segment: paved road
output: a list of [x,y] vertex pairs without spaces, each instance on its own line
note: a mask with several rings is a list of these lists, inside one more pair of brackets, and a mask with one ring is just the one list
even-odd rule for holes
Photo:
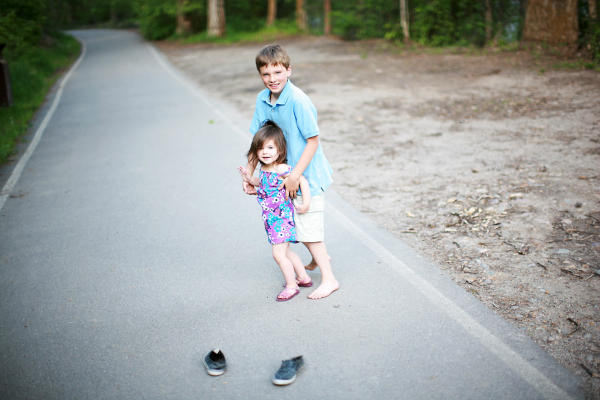
[[[235,168],[242,160],[249,138],[240,127],[248,124],[182,77],[150,46],[133,33],[97,30],[73,32],[85,45],[85,54],[62,87],[56,89],[37,121],[37,147],[3,191],[0,213],[0,399],[313,399],[546,399],[581,398],[576,379],[521,333],[489,311],[422,258],[347,205],[335,192],[328,193],[327,242],[342,289],[327,299],[312,302],[301,295],[286,304],[273,301],[283,281],[270,255],[254,198],[243,196]],[[270,378],[282,360],[303,353],[307,364],[295,384],[282,388],[271,385]],[[206,375],[200,360],[214,346],[222,348],[229,360],[229,371],[218,379]]]

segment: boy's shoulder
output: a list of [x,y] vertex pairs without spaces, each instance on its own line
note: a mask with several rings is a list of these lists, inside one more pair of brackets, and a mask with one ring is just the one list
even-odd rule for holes
[[291,84],[289,94],[289,98],[294,104],[299,103],[304,104],[308,104],[312,105],[312,102],[309,96],[301,89],[297,86],[293,84]]

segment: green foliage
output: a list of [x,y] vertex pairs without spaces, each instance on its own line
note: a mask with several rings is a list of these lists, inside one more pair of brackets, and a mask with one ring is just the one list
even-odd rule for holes
[[42,103],[46,94],[58,76],[56,72],[67,66],[79,52],[81,46],[73,37],[59,33],[52,33],[52,46],[26,46],[19,48],[18,52],[9,49],[5,54],[8,64],[10,73],[14,103],[12,107],[7,107],[0,108],[0,162],[4,161],[10,154],[18,138],[27,131],[29,123],[34,113]]
[[414,21],[413,25],[414,39],[420,43],[434,46],[461,45],[467,45],[472,44],[480,46],[485,45],[485,20],[484,16],[485,10],[483,2],[475,2],[468,0],[433,0],[425,2],[420,1],[414,10]]
[[7,51],[18,52],[22,52],[28,47],[37,45],[40,41],[42,37],[44,24],[46,20],[45,14],[46,10],[45,3],[41,0],[4,0],[5,4],[0,9],[0,43],[5,43],[7,46]]
[[143,36],[150,40],[157,40],[164,39],[174,34],[176,27],[176,15],[177,11],[175,1],[151,0],[144,0],[139,2],[138,7],[138,13],[140,25],[140,30]]
[[392,23],[397,22],[399,13],[398,1],[384,0],[347,1],[341,0],[332,0],[332,14],[331,16],[333,33],[338,35],[347,40],[353,40],[384,37],[386,33],[385,27]]
[[579,2],[578,19],[580,29],[579,42],[579,46],[589,53],[590,57],[596,64],[596,66],[600,65],[600,20],[592,18],[589,13],[589,6],[588,1],[584,0]]
[[600,64],[600,21],[596,20],[591,23],[589,30],[587,34],[587,44],[591,53],[593,60],[598,64]]
[[276,21],[274,25],[270,27],[264,27],[256,31],[238,31],[234,29],[228,28],[226,36],[221,38],[210,37],[204,32],[191,36],[182,40],[183,43],[192,43],[203,42],[227,44],[247,42],[254,43],[258,42],[262,43],[267,42],[272,42],[283,38],[301,34],[294,21]]

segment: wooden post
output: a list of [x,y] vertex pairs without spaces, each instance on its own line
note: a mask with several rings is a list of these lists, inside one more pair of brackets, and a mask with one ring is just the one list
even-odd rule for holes
[[213,37],[220,37],[224,36],[225,32],[225,21],[224,0],[208,0],[208,21],[207,32],[208,36]]
[[490,0],[486,0],[485,21],[486,43],[488,45],[492,38],[492,24],[493,26],[492,11],[491,4]]
[[587,0],[589,1],[589,5],[590,19],[592,20],[596,20],[597,18],[597,1],[595,0]]
[[410,41],[409,20],[408,4],[408,0],[400,0],[400,11],[401,25],[403,32],[404,37],[404,41],[406,42]]
[[0,106],[5,107],[9,107],[13,105],[13,99],[10,78],[8,66],[7,62],[3,59],[2,54],[5,44],[0,44]]
[[326,35],[330,35],[331,33],[331,23],[330,19],[331,9],[331,1],[329,0],[324,0],[324,34]]
[[276,18],[277,8],[277,1],[275,0],[268,0],[268,6],[267,17],[266,26],[272,26],[274,23]]
[[296,0],[296,17],[297,25],[300,30],[305,31],[307,30],[307,26],[306,15],[304,8],[304,4],[303,0]]

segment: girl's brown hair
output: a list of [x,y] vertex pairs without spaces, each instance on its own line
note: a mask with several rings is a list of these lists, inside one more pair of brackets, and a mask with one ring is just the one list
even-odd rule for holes
[[247,157],[250,164],[258,163],[258,152],[263,146],[266,141],[272,140],[277,148],[279,154],[277,159],[274,163],[278,164],[285,163],[287,159],[286,142],[285,137],[282,130],[275,122],[268,120],[262,126],[255,134],[251,143],[250,149],[248,150]]

